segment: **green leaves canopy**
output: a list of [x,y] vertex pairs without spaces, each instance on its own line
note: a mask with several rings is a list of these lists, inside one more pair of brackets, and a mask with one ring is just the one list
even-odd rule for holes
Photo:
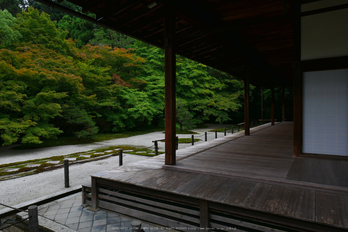
[[0,46],[6,47],[10,47],[13,43],[17,42],[22,36],[19,31],[13,28],[15,24],[16,18],[14,18],[6,9],[4,10],[0,10]]
[[[57,24],[51,21],[49,15],[29,7],[15,18],[5,11],[0,11],[0,18],[6,26],[0,27],[0,35],[10,36],[0,49],[0,133],[3,146],[19,141],[23,143],[41,143],[44,139],[53,138],[63,133],[72,134],[79,138],[92,136],[99,132],[119,131],[143,128],[147,125],[164,125],[164,55],[162,50],[102,28],[95,27],[91,24],[66,15]],[[243,88],[241,83],[232,77],[182,57],[177,57],[177,80],[178,122],[187,127],[207,121],[225,122],[230,119],[230,113],[238,110],[241,106],[239,98]],[[74,39],[64,39],[68,36]],[[119,47],[132,47],[127,49]],[[91,44],[86,44],[88,40]],[[60,25],[63,29],[56,26]]]

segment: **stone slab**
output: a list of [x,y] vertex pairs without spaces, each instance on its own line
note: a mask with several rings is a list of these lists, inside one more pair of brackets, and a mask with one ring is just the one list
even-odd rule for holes
[[61,162],[59,161],[48,161],[45,163],[54,164],[59,164]]
[[9,169],[5,169],[1,172],[14,172],[19,170],[19,168],[7,168]]
[[[69,232],[76,232],[76,230],[70,229],[70,228],[66,226],[61,224],[54,221],[38,215],[39,227],[45,231],[50,231]],[[23,213],[18,213],[17,216],[19,219],[23,219],[29,216],[27,215],[29,214],[21,212]],[[24,222],[27,223],[27,220]]]
[[42,165],[40,164],[30,164],[25,167],[30,167],[28,168],[33,167],[38,167]]
[[80,155],[80,157],[89,158],[92,156],[90,155]]
[[[17,208],[27,208],[31,205],[39,205],[43,203],[43,202],[47,202],[52,201],[58,198],[61,198],[65,196],[73,194],[77,192],[80,192],[82,189],[80,185],[77,186],[68,188],[67,188],[61,191],[55,193],[40,197],[36,199],[21,203],[12,207]],[[10,208],[5,208],[0,210],[0,217],[5,214],[14,213],[12,212],[17,212],[17,211]]]

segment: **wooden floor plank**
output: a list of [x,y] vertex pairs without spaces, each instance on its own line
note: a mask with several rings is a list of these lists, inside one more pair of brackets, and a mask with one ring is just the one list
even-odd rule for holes
[[245,206],[245,204],[247,200],[249,195],[252,194],[253,189],[255,188],[257,184],[256,182],[246,181],[242,181],[238,183],[234,189],[234,191],[229,194],[222,202],[223,203],[231,205],[241,206]]
[[164,191],[172,191],[180,186],[184,183],[188,182],[189,181],[198,175],[200,174],[189,172],[179,172],[175,171],[174,174],[169,176],[166,181],[162,182],[158,185],[156,186],[160,189]]
[[152,190],[162,191],[168,194],[185,196],[195,200],[201,199],[229,206],[277,215],[342,227],[348,228],[348,160],[332,159],[328,158],[304,157],[295,158],[292,154],[292,123],[282,123],[266,129],[260,130],[249,136],[237,138],[224,138],[200,147],[184,149],[177,152],[181,155],[175,166],[166,166],[158,168],[163,160],[156,156],[153,162],[147,160],[134,166],[134,170],[124,167],[124,171],[102,172],[97,174],[102,178],[146,188],[148,192]]
[[137,175],[134,175],[129,178],[123,180],[126,182],[133,184],[137,184],[142,182],[150,178],[159,174],[164,171],[161,169],[157,169],[153,170],[139,171]]
[[345,161],[339,160],[333,160],[329,163],[331,163],[331,170],[333,174],[332,179],[332,181],[336,181],[338,183],[334,184],[338,186],[343,186],[348,187],[348,175],[342,175],[342,173],[348,173],[348,168],[346,169],[343,163],[346,162],[348,163],[348,162],[346,159]]
[[[342,180],[342,186],[344,186],[348,187],[348,175],[342,175],[342,173],[338,173],[338,174]],[[342,168],[343,172],[342,170],[343,173],[348,173],[348,160],[341,160]]]
[[181,182],[186,182],[190,180],[194,177],[198,175],[193,173],[187,172],[179,172],[168,170],[163,170],[163,172],[157,174],[143,181],[138,183],[138,185],[152,188],[157,189],[168,191],[170,191],[178,187],[183,183]]
[[[259,176],[281,178],[285,179],[293,161],[292,152],[292,143],[288,141],[289,136],[287,133],[292,134],[291,129],[291,123],[289,123],[274,129],[264,130],[257,132],[257,134],[249,137],[242,137],[228,142],[180,160],[176,167],[183,170],[189,170],[215,173],[224,174],[229,174],[233,175],[238,174],[246,174],[250,176]],[[284,142],[277,143],[276,140],[285,137]],[[277,131],[280,131],[276,137],[272,133]],[[283,133],[284,129],[290,132]]]
[[222,184],[222,185],[209,195],[207,193],[206,198],[206,199],[211,201],[218,202],[218,203],[221,202],[225,201],[230,195],[234,193],[237,187],[240,183],[241,181],[237,179],[233,178],[234,179],[229,178],[227,181]]
[[293,163],[287,175],[286,179],[291,180],[321,184],[326,185],[331,185],[335,186],[348,187],[347,179],[345,173],[348,171],[343,164],[343,161],[339,160],[321,159],[311,158],[305,157],[307,158],[296,158]]
[[175,173],[174,171],[166,170],[161,170],[161,172],[156,172],[156,174],[154,175],[152,175],[147,178],[137,182],[137,185],[142,186],[146,186],[148,187],[157,189],[157,185],[158,187],[161,183],[170,181],[169,177],[170,177],[176,174]]
[[286,179],[289,180],[301,181],[305,181],[304,178],[304,174],[306,170],[305,161],[303,158],[295,158],[287,174]]
[[275,212],[282,215],[286,215],[291,216],[295,218],[299,218],[309,220],[315,220],[315,191],[311,189],[305,188],[299,188],[286,186],[283,191],[279,198],[277,208]]
[[270,209],[270,211],[274,211],[274,206],[279,200],[279,196],[284,187],[280,186],[278,187],[282,188],[280,192],[277,188],[278,195],[274,194],[274,190],[273,188],[273,193],[271,192],[272,188],[272,185],[268,184],[261,183],[257,183],[254,188],[252,192],[248,195],[248,197],[245,202],[245,206],[249,208],[260,209],[267,207],[266,208]]
[[185,183],[183,183],[177,188],[173,190],[173,192],[182,194],[183,195],[191,195],[191,193],[195,192],[196,194],[197,190],[203,190],[210,187],[209,186],[213,181],[214,183],[214,176],[210,175],[199,174],[190,180]]
[[201,199],[206,199],[225,183],[228,179],[227,177],[215,176],[213,176],[213,181],[205,185],[204,185],[199,188],[193,189],[195,190],[191,192],[191,195]]
[[348,198],[347,194],[344,195],[340,194],[328,193],[320,191],[316,191],[315,197],[316,201],[316,222],[334,225],[340,227],[348,227],[348,219],[347,215],[348,209]]

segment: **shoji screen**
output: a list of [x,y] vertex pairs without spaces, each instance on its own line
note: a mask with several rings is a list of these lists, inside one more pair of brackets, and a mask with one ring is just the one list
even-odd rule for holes
[[325,154],[332,155],[339,155],[348,156],[348,69],[338,70],[308,72],[304,73],[303,112],[303,153]]

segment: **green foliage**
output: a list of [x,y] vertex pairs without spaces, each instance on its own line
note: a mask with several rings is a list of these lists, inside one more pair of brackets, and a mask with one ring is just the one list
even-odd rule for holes
[[[63,132],[51,124],[49,120],[61,115],[62,111],[60,104],[61,99],[67,98],[66,92],[57,92],[50,89],[49,85],[55,86],[48,78],[44,78],[46,73],[42,69],[40,73],[35,70],[35,65],[31,68],[25,67],[26,63],[20,61],[28,57],[28,51],[22,52],[12,51],[5,49],[0,49],[0,56],[3,60],[0,63],[0,83],[0,119],[1,123],[0,130],[4,146],[15,142],[22,136],[22,143],[40,143],[42,138],[51,138]],[[35,63],[35,59],[32,59],[32,64]]]
[[21,42],[31,41],[29,43],[37,44],[41,44],[48,48],[60,53],[67,54],[69,49],[68,48],[69,46],[65,38],[68,32],[57,28],[55,24],[50,20],[50,16],[43,11],[40,15],[39,11],[31,7],[27,11],[22,11],[22,13],[17,15],[16,28],[22,36]]
[[93,39],[94,35],[93,30],[96,26],[93,23],[89,22],[77,17],[66,15],[58,22],[58,26],[62,29],[69,32],[68,37],[78,41],[76,42],[77,47],[80,47],[87,44],[89,40]]
[[[143,43],[109,30],[98,27],[75,17],[56,15],[58,22],[53,22],[41,4],[38,11],[31,7],[19,14],[14,19],[7,11],[0,11],[0,20],[4,19],[7,27],[13,39],[7,39],[0,49],[0,131],[2,144],[6,145],[18,142],[29,144],[39,144],[46,140],[53,139],[62,134],[73,135],[82,141],[86,138],[93,138],[98,132],[118,132],[153,126],[164,126],[164,50]],[[239,111],[243,84],[232,77],[182,57],[177,57],[177,119],[182,128],[189,128],[206,121],[224,122],[230,120],[232,112]],[[1,23],[0,29],[4,28]]]
[[4,10],[6,9],[12,16],[16,16],[16,14],[21,12],[22,11],[21,7],[24,8],[25,8],[27,4],[26,4],[25,0],[0,0],[0,10]]
[[10,120],[9,115],[1,115],[0,122],[0,127],[1,137],[4,142],[3,145],[9,145],[17,141],[22,133],[24,133],[29,128],[36,125],[36,123],[29,120],[17,119],[11,119]]
[[216,122],[221,123],[230,120],[229,112],[237,111],[241,106],[238,99],[242,91],[230,92],[229,90],[233,88],[238,90],[240,89],[239,82],[232,77],[222,73],[214,72],[209,68],[203,65],[185,58],[179,58],[177,64],[178,68],[177,81],[177,97],[186,100],[188,108],[192,112],[194,119],[194,124],[200,124],[205,121],[213,119]]
[[91,115],[82,107],[84,106],[78,106],[73,102],[69,102],[69,107],[67,107],[64,111],[64,118],[69,125],[70,123],[70,129],[74,135],[78,138],[82,138],[91,136],[92,135],[98,133],[98,128],[93,120]]
[[[180,106],[178,109],[177,122],[187,121],[189,128],[201,123],[212,120],[220,123],[225,122],[230,120],[229,113],[236,111],[241,108],[240,97],[243,92],[243,84],[239,81],[228,75],[217,71],[198,63],[182,57],[177,57],[177,96]],[[147,58],[144,64],[144,69],[147,75],[152,77],[154,81],[161,81],[164,85],[164,53],[161,49],[136,41],[134,45],[135,53],[141,57]],[[163,98],[158,98],[163,104]]]
[[189,111],[187,107],[187,103],[183,100],[178,98],[176,100],[176,119],[180,126],[180,131],[183,131],[183,129],[189,130],[193,128],[194,127],[193,120],[193,116]]
[[[179,138],[178,141],[178,143],[192,143],[192,139],[190,138]],[[198,142],[202,140],[200,139],[194,139],[194,142]]]
[[[44,12],[50,15],[51,20],[59,22],[66,14],[65,12],[59,10],[49,6],[41,3],[34,0],[17,0],[20,1],[27,1],[31,7],[35,8],[36,9],[41,13]],[[78,6],[71,3],[67,1],[61,1],[63,2],[56,0],[52,0],[52,2],[57,3],[67,8],[81,13],[81,9]]]
[[122,48],[127,48],[125,49],[131,48],[135,41],[135,39],[129,37],[112,30],[100,27],[96,27],[98,28],[93,29],[93,38],[89,40],[89,44],[94,45],[102,46],[107,45],[113,48],[115,47]]
[[14,18],[6,9],[4,10],[0,10],[0,46],[9,47],[14,43],[18,41],[22,36],[19,31],[18,31],[12,27],[15,25],[16,18]]

